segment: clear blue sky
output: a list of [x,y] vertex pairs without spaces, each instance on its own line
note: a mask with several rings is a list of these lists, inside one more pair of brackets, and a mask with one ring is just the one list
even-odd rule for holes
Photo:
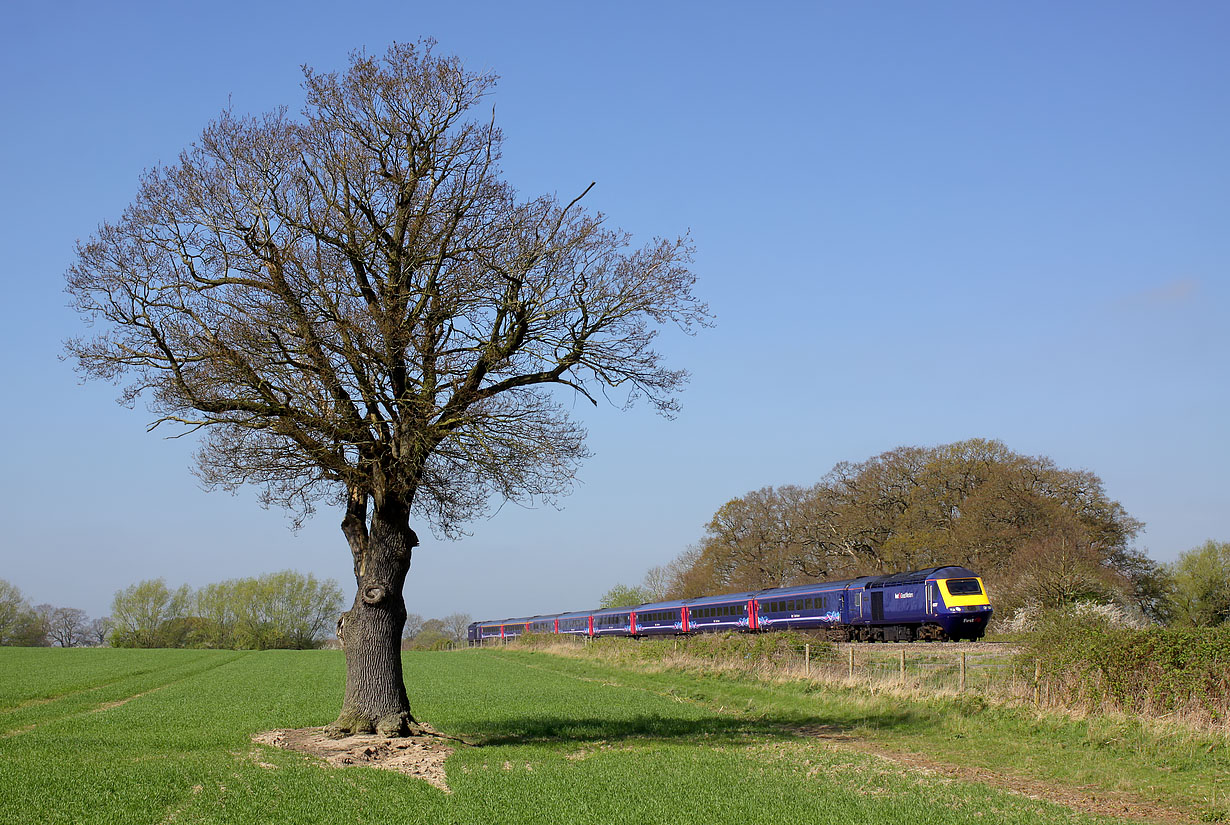
[[597,181],[588,203],[640,237],[692,231],[700,291],[718,316],[716,329],[663,346],[695,375],[678,420],[665,422],[648,410],[579,409],[595,453],[560,510],[505,507],[456,543],[424,538],[406,587],[409,610],[431,616],[462,610],[484,618],[590,606],[616,581],[633,582],[701,536],[704,524],[723,501],[764,485],[814,483],[839,460],[860,461],[889,448],[985,437],[1101,475],[1110,495],[1149,526],[1139,543],[1162,561],[1209,538],[1230,539],[1230,50],[1230,5],[1215,2],[515,3],[401,3],[64,3],[11,5],[0,36],[0,184],[2,433],[0,573],[34,600],[105,613],[114,590],[146,577],[194,585],[292,567],[352,583],[337,514],[325,511],[296,535],[279,512],[261,510],[251,494],[202,493],[189,471],[192,444],[145,434],[149,412],[118,407],[112,386],[79,385],[60,343],[82,329],[61,288],[76,242],[129,203],[142,169],[172,160],[229,101],[242,113],[301,103],[299,65],[342,69],[351,50],[434,36],[442,49],[502,76],[492,101],[506,135],[505,174],[523,192],[572,194]]

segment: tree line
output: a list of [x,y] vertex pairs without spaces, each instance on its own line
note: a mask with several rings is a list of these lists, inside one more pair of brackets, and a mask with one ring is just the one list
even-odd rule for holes
[[[155,648],[310,649],[332,644],[336,620],[342,608],[342,593],[337,581],[291,571],[284,571],[255,577],[232,579],[192,590],[187,584],[172,590],[163,578],[141,581],[114,593],[110,616],[91,620],[83,610],[42,604],[32,607],[15,585],[0,579],[0,646],[104,646]],[[401,644],[404,650],[438,650],[465,643],[472,616],[458,612],[438,619],[408,614]]]
[[334,579],[319,580],[313,575],[287,570],[251,578],[230,579],[193,590],[186,585],[172,591],[163,579],[143,580],[116,593],[112,603],[112,645],[118,647],[157,647],[251,649],[307,649],[320,647],[332,633],[342,605],[342,591]]
[[186,585],[172,590],[162,578],[141,581],[114,593],[110,616],[90,620],[84,610],[43,605],[31,606],[16,586],[0,579],[0,645],[77,647],[101,646],[153,648],[300,649],[320,647],[331,636],[342,605],[342,593],[336,581],[288,570],[249,578],[238,578],[208,585],[195,590]]
[[998,617],[1008,617],[1020,608],[1047,609],[1079,602],[1117,604],[1143,621],[1209,625],[1230,621],[1230,544],[1211,542],[1161,566],[1132,544],[1144,525],[1108,496],[1101,478],[1089,471],[1060,468],[1051,458],[1021,455],[996,440],[973,439],[934,447],[902,447],[859,462],[841,462],[812,486],[764,487],[728,501],[713,514],[700,541],[667,564],[650,570],[641,586],[616,585],[602,598],[605,607],[731,591],[757,589],[954,564],[977,570],[995,599]]
[[424,619],[420,614],[408,613],[403,633],[402,650],[439,650],[464,645],[467,640],[468,626],[474,621],[470,614],[458,612],[441,618]]
[[59,607],[49,604],[31,605],[18,587],[0,578],[0,646],[52,646],[65,647],[98,646],[106,644],[112,628],[109,616],[90,620],[85,611],[77,608]]

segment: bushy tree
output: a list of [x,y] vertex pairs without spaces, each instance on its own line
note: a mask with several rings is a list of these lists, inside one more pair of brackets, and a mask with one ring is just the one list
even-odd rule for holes
[[669,415],[687,373],[666,367],[654,344],[658,327],[706,324],[708,310],[694,298],[688,238],[655,239],[641,248],[579,204],[549,196],[522,198],[499,175],[502,136],[483,103],[495,76],[470,71],[426,43],[393,45],[382,58],[357,53],[342,75],[305,70],[306,105],[297,119],[283,109],[248,119],[225,111],[175,163],[148,172],[131,207],[80,247],[66,280],[75,305],[99,331],[67,346],[87,376],[128,381],[123,400],[147,399],[163,424],[205,431],[198,467],[206,482],[228,488],[251,482],[262,486],[264,500],[308,512],[321,500],[338,506],[353,565],[357,593],[341,630],[348,668],[343,708],[331,730],[339,736],[358,731],[405,732],[412,721],[398,649],[406,610],[402,591],[418,535],[411,520],[451,536],[491,498],[533,500],[565,493],[585,452],[584,432],[556,397],[645,399]]
[[1172,602],[1175,622],[1203,627],[1230,624],[1230,542],[1220,542],[1210,539],[1203,544],[1185,552],[1168,568],[1173,580]]
[[111,644],[116,647],[154,648],[175,646],[183,638],[176,633],[172,622],[187,617],[191,604],[191,591],[186,584],[172,592],[162,578],[142,581],[117,592],[113,598],[111,614],[114,625],[111,636]]
[[651,601],[651,595],[643,588],[639,586],[630,586],[623,584],[616,584],[600,597],[599,607],[604,608],[636,606]]
[[114,625],[110,616],[93,619],[88,626],[86,635],[88,644],[92,646],[104,646],[108,644]]
[[467,641],[468,626],[472,623],[473,619],[471,615],[466,613],[456,612],[442,618],[443,631],[454,644],[463,644]]
[[40,617],[28,603],[18,587],[0,578],[0,646],[47,646],[46,628]]
[[85,611],[76,608],[56,607],[49,610],[44,617],[47,636],[54,645],[65,648],[78,646],[87,642],[88,636],[89,619]]
[[841,462],[813,487],[766,487],[727,502],[714,515],[699,546],[677,562],[671,590],[674,597],[955,564],[968,566],[983,575],[1001,607],[1009,611],[1032,600],[1055,606],[1079,599],[1131,601],[1140,609],[1157,616],[1163,598],[1158,566],[1129,546],[1143,525],[1107,496],[1101,480],[1089,471],[1061,469],[1049,458],[1018,455],[999,442],[976,439],[930,448],[902,447],[859,463]]

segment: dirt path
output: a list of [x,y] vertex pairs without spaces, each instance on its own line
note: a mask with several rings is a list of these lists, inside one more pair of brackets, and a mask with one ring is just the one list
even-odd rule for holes
[[1135,821],[1187,825],[1200,821],[1193,811],[1170,807],[1142,799],[1133,794],[1108,790],[1091,786],[1065,786],[1025,777],[999,773],[980,768],[952,765],[915,752],[889,749],[855,737],[841,729],[821,727],[792,728],[791,732],[820,741],[833,750],[851,751],[874,756],[909,770],[935,774],[956,780],[986,785],[1037,800],[1051,802],[1081,813],[1111,817]]

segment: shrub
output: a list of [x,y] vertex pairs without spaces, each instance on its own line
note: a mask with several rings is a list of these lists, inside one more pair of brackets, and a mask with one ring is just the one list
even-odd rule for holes
[[1230,711],[1230,628],[1117,628],[1108,617],[1074,610],[1047,613],[1027,640],[1024,656],[1039,661],[1053,691],[1070,703],[1108,704],[1126,711],[1158,713],[1202,712],[1216,721],[1224,721]]

